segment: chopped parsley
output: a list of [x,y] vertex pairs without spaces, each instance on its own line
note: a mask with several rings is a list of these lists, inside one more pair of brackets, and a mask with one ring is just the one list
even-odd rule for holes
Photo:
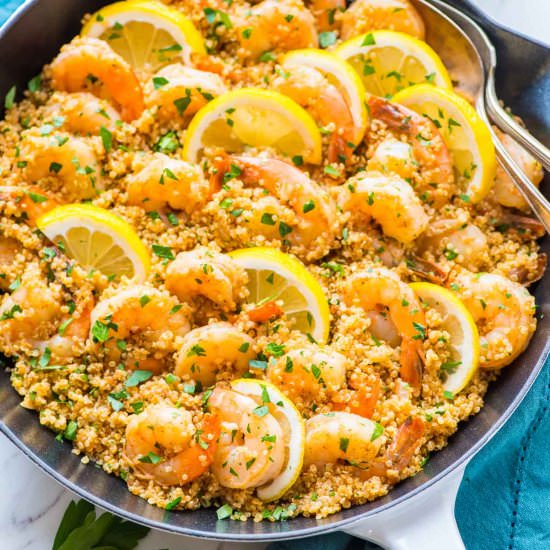
[[5,109],[8,110],[12,108],[13,108],[15,99],[16,91],[16,87],[15,85],[10,88],[5,97],[4,104]]
[[152,250],[154,254],[160,258],[169,260],[173,260],[176,258],[175,257],[171,248],[169,247],[153,244],[152,246]]
[[152,81],[154,86],[155,90],[157,90],[168,84],[169,84],[169,82],[166,78],[156,76],[158,77],[153,77]]
[[318,37],[321,48],[327,48],[331,46],[335,43],[337,39],[336,32],[332,31],[325,31],[320,33]]
[[152,371],[144,370],[134,370],[130,375],[124,383],[124,387],[135,387],[144,382],[150,379],[153,375]]
[[176,151],[180,145],[176,132],[170,131],[165,134],[161,136],[154,146],[154,150],[157,152],[166,153],[172,153]]
[[372,33],[367,33],[364,38],[361,44],[361,46],[366,46],[375,45],[376,43],[374,36]]
[[218,520],[222,520],[227,518],[231,516],[233,512],[233,511],[232,507],[228,504],[224,504],[224,505],[217,509],[216,513]]
[[99,132],[100,134],[105,152],[109,153],[111,151],[112,147],[112,134],[106,127],[102,125]]

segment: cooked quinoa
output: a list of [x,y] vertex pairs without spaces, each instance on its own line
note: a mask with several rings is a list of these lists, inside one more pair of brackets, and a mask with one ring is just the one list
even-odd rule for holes
[[[385,495],[398,482],[420,471],[432,453],[443,448],[462,421],[479,412],[490,381],[523,351],[535,329],[534,301],[524,288],[542,276],[547,260],[535,241],[541,236],[538,224],[514,201],[515,209],[500,204],[494,190],[476,205],[464,193],[467,178],[444,163],[448,152],[434,124],[401,111],[402,126],[382,117],[372,118],[361,143],[340,147],[336,156],[329,153],[342,134],[336,122],[323,127],[323,160],[319,166],[287,158],[275,149],[248,148],[235,158],[219,148],[205,149],[199,165],[180,160],[190,116],[183,107],[199,103],[198,108],[229,89],[255,87],[272,90],[273,82],[285,78],[279,52],[308,46],[285,31],[305,13],[312,25],[321,25],[299,0],[280,0],[279,8],[293,16],[274,23],[271,54],[256,57],[244,38],[270,22],[249,14],[272,2],[164,2],[187,15],[203,35],[208,53],[192,58],[203,84],[182,97],[187,102],[165,101],[171,75],[179,78],[178,67],[160,69],[166,77],[139,72],[133,92],[143,102],[137,113],[111,97],[94,76],[94,66],[82,68],[91,75],[87,89],[74,90],[59,77],[60,57],[7,110],[0,124],[0,351],[12,361],[8,372],[24,407],[37,411],[40,423],[73,443],[73,452],[127,481],[129,491],[164,509],[190,510],[226,504],[233,519],[276,520],[301,515],[320,518]],[[57,205],[87,201],[126,220],[150,252],[152,266],[144,282],[109,276],[78,264],[60,243],[51,243],[36,227],[37,217]],[[326,344],[293,328],[280,303],[264,318],[257,317],[265,304],[248,303],[247,274],[227,253],[246,247],[274,247],[298,259],[321,286],[330,308],[330,332]],[[254,418],[259,431],[264,425],[282,429],[278,442],[271,433],[249,434],[224,407],[247,407],[229,383],[239,377],[274,383],[306,420],[306,429],[354,415],[335,443],[326,432],[317,457],[306,445],[306,460],[296,481],[273,503],[258,498],[258,481],[271,482],[289,459],[283,442],[284,432],[263,399]],[[428,280],[449,288],[475,316],[482,341],[481,366],[461,392],[453,394],[443,388],[453,364],[452,338],[441,312],[416,298],[406,283]],[[370,29],[367,11],[351,18],[338,12],[322,34],[338,44],[342,16],[347,39]],[[406,178],[396,174],[380,155],[380,144],[396,142],[411,149]],[[395,320],[411,292],[419,307],[409,313],[424,320],[406,334]],[[382,195],[380,206],[371,186],[394,187],[409,198],[400,206]],[[61,52],[83,51],[91,46],[103,55],[107,46],[78,37]],[[411,124],[422,124],[431,134],[414,143]],[[248,483],[231,479],[228,463],[236,461]],[[372,308],[361,290],[375,288],[381,297]],[[414,33],[400,18],[380,25]],[[371,429],[366,441],[349,440],[352,434]],[[239,340],[238,354],[229,351],[229,338]],[[192,337],[219,338],[209,347]],[[422,160],[414,148],[425,147]]]

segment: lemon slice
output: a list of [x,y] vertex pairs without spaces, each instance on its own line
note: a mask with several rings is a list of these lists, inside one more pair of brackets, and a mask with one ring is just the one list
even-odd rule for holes
[[261,405],[267,405],[270,412],[280,424],[285,435],[286,457],[285,465],[279,475],[272,481],[258,488],[257,493],[258,497],[264,501],[273,501],[283,496],[294,484],[302,469],[305,447],[305,424],[301,415],[292,402],[274,385],[268,382],[250,379],[239,379],[231,382],[232,389],[237,392],[253,398]]
[[489,192],[493,183],[496,171],[496,158],[490,130],[467,101],[450,90],[439,89],[429,85],[419,85],[405,89],[394,96],[393,101],[403,104],[413,110],[430,118],[439,129],[453,157],[455,171],[458,178],[465,181],[465,194],[470,202],[476,203],[482,200]]
[[37,222],[38,228],[54,243],[61,247],[68,256],[74,259],[86,268],[99,270],[107,276],[135,278],[139,281],[145,280],[150,266],[150,259],[147,249],[131,226],[120,218],[106,210],[91,205],[73,204],[58,207],[41,216]]
[[316,341],[323,343],[327,341],[330,325],[330,314],[326,297],[321,286],[301,262],[294,258],[274,248],[261,247],[236,250],[230,253],[233,259],[247,271],[248,277],[249,302],[256,304],[264,304],[268,302],[282,303],[281,307],[288,318],[294,321],[293,328],[311,335]]
[[318,70],[335,86],[343,93],[350,110],[357,132],[355,143],[360,143],[364,136],[368,123],[368,117],[365,105],[365,89],[361,80],[351,65],[335,54],[322,50],[311,48],[291,51],[284,56],[282,60],[283,67],[307,66]]
[[129,0],[108,5],[95,13],[83,27],[81,35],[103,39],[139,73],[153,73],[165,65],[179,60],[189,65],[192,52],[204,53],[205,49],[202,37],[191,21],[180,12],[157,1],[137,0]]
[[183,157],[190,162],[197,162],[204,147],[221,147],[230,152],[241,152],[244,146],[263,147],[272,147],[288,157],[301,156],[305,162],[321,163],[321,137],[320,132],[314,120],[304,109],[291,99],[277,92],[251,88],[244,88],[228,92],[218,97],[199,110],[188,127],[184,142]]
[[455,394],[459,392],[468,384],[478,367],[479,362],[480,348],[478,329],[472,316],[460,299],[455,296],[451,291],[438,285],[425,282],[420,282],[409,285],[420,299],[430,307],[435,309],[442,316],[443,322],[441,328],[450,334],[450,341],[451,357],[442,367],[442,371],[446,376],[443,384],[444,390]]
[[452,89],[452,83],[444,64],[434,50],[426,43],[407,34],[392,31],[380,30],[353,38],[343,43],[335,50],[335,54],[349,62],[360,76],[367,92],[384,97],[390,97],[400,90],[412,85],[427,82],[445,88]]

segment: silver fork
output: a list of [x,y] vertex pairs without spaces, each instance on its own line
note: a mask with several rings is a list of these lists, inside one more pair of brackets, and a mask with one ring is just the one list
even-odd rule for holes
[[474,99],[477,112],[490,128],[498,159],[503,168],[510,176],[548,233],[550,233],[550,203],[529,179],[509,154],[492,128],[489,116],[499,128],[508,133],[526,148],[546,169],[550,171],[550,151],[527,131],[506,114],[500,105],[496,94],[494,77],[497,60],[495,49],[482,29],[468,16],[440,0],[412,0],[426,22],[426,39],[441,56],[453,75],[458,78],[458,88]]

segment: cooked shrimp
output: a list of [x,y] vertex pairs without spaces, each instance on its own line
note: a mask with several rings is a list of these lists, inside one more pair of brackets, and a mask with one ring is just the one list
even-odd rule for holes
[[415,191],[428,203],[437,208],[446,202],[452,194],[452,186],[454,181],[453,162],[449,151],[439,130],[431,120],[401,105],[376,96],[372,95],[368,98],[368,104],[372,121],[376,121],[384,127],[394,138],[407,143],[411,146],[418,173],[422,179],[416,179]]
[[330,82],[315,68],[304,66],[288,66],[283,63],[281,72],[272,82],[272,87],[279,92],[288,96],[307,110],[320,126],[332,130],[329,143],[328,158],[329,162],[341,162],[346,160],[364,137],[362,130],[356,127],[348,103],[340,90]]
[[200,383],[204,387],[213,385],[216,381],[218,374],[223,371],[232,372],[234,378],[242,376],[249,368],[249,361],[256,357],[253,340],[245,333],[229,323],[219,322],[194,329],[185,335],[175,361],[175,374],[186,380],[193,380]]
[[534,299],[523,286],[497,274],[489,273],[474,274],[462,269],[451,281],[450,288],[456,292],[474,318],[480,333],[480,366],[487,369],[497,369],[508,365],[525,350],[536,327],[535,308]]
[[259,323],[264,323],[282,316],[284,314],[284,310],[277,304],[275,300],[270,300],[270,301],[263,303],[252,308],[247,310],[247,314],[249,318],[252,322]]
[[111,361],[123,361],[128,367],[159,372],[166,367],[167,360],[176,349],[176,337],[185,335],[190,329],[188,317],[185,309],[169,294],[146,284],[139,284],[117,291],[111,297],[101,299],[93,310],[91,315],[92,325],[90,335],[94,348],[104,352]]
[[[544,172],[541,165],[520,145],[512,138],[508,135],[501,132],[498,128],[494,127],[494,129],[505,148],[532,183],[538,187],[544,176]],[[494,194],[496,199],[501,205],[522,210],[529,210],[529,206],[513,181],[503,168],[498,164],[495,178],[494,189]]]
[[344,12],[346,8],[346,0],[308,0],[305,2],[315,18],[317,29],[321,32],[333,31],[339,29],[340,25],[340,18],[336,16],[341,12]]
[[200,422],[196,425],[190,411],[165,404],[150,405],[142,412],[131,417],[126,428],[125,454],[132,467],[146,479],[153,479],[158,483],[166,486],[187,484],[205,473],[212,463],[217,449],[217,442],[220,431],[219,419],[214,415],[206,414]]
[[[9,272],[13,270],[18,263],[18,254],[21,248],[21,244],[16,239],[0,234],[0,289],[5,290],[10,286],[14,278],[9,276]],[[0,189],[0,196],[1,194],[1,187]]]
[[409,464],[412,458],[420,446],[425,432],[425,422],[419,417],[409,417],[398,429],[392,441],[383,456],[379,457],[361,476],[367,478],[374,476],[385,477],[392,471],[397,473],[406,468]]
[[394,138],[390,138],[381,142],[377,147],[373,155],[368,162],[368,171],[377,171],[383,173],[394,173],[404,179],[409,179],[413,177],[417,169],[412,146],[404,141],[400,141]]
[[291,350],[274,361],[269,362],[266,374],[268,379],[283,391],[293,401],[306,401],[313,400],[318,401],[324,391],[328,395],[333,394],[346,385],[346,372],[347,360],[345,356],[327,347],[310,344],[300,348]]
[[106,101],[98,98],[90,93],[85,92],[75,93],[54,92],[49,99],[45,109],[46,120],[52,119],[54,126],[72,133],[86,136],[99,134],[101,127],[104,127],[110,131],[114,131],[116,127],[116,122],[120,120],[120,114]]
[[145,104],[148,109],[156,109],[157,117],[163,121],[178,120],[183,117],[188,120],[202,107],[209,101],[228,91],[221,77],[217,74],[185,66],[176,62],[161,69],[144,85]]
[[453,260],[470,270],[475,271],[486,262],[489,256],[489,249],[487,237],[480,229],[469,221],[466,211],[454,213],[454,218],[440,219],[431,224],[428,230],[419,243],[421,249],[430,251],[435,254],[444,254],[447,259]]
[[381,380],[377,376],[374,382],[370,384],[364,383],[356,390],[342,390],[338,392],[334,398],[332,405],[337,410],[353,413],[366,418],[372,418],[375,409],[381,394]]
[[210,186],[199,166],[159,153],[151,155],[136,156],[133,165],[134,173],[127,177],[128,204],[141,206],[148,211],[161,210],[167,206],[175,210],[184,210],[188,215],[199,209],[204,205],[211,195]]
[[401,339],[401,360],[400,377],[418,391],[421,385],[424,353],[422,343],[425,336],[425,330],[426,324],[423,310],[419,301],[412,289],[406,284],[393,272],[385,268],[378,267],[365,269],[350,276],[344,284],[344,299],[348,305],[358,305],[367,312],[379,312],[380,307],[387,308],[389,317]]
[[49,284],[43,275],[38,263],[30,263],[22,276],[19,287],[11,294],[4,297],[0,307],[0,313],[2,329],[1,331],[2,339],[8,342],[15,342],[19,340],[32,341],[46,339],[52,331],[52,326],[57,318],[60,317],[60,304],[62,299],[60,286],[55,284]]
[[205,247],[200,246],[191,251],[179,253],[167,269],[166,280],[166,288],[184,302],[196,296],[203,296],[227,311],[234,310],[238,302],[244,297],[243,292],[247,279],[246,272],[229,256],[212,251]]
[[406,33],[423,40],[425,35],[425,27],[422,19],[417,11],[408,0],[355,0],[341,17],[342,25],[341,36],[345,40],[369,31],[381,29],[387,29]]
[[295,49],[317,47],[318,39],[314,16],[303,4],[300,0],[264,0],[258,4],[254,6],[242,16],[236,19],[237,37],[241,47],[239,53],[241,57],[258,58],[266,52],[274,50],[286,51]]
[[27,132],[22,140],[20,157],[26,163],[25,172],[27,178],[33,182],[46,178],[50,178],[56,182],[60,193],[70,201],[76,201],[95,197],[103,187],[101,171],[98,161],[100,145],[96,138],[75,137],[64,133],[57,133],[47,136],[43,136],[33,132]]
[[57,201],[37,186],[0,186],[0,207],[5,215],[20,217],[30,225],[34,227],[39,217],[60,204]]
[[385,175],[378,172],[363,172],[349,179],[339,190],[339,204],[343,210],[362,217],[367,215],[380,225],[384,234],[394,238],[406,244],[415,241],[428,227],[429,219],[420,201],[409,184],[404,180],[394,174]]
[[304,460],[304,467],[314,464],[321,467],[323,464],[342,462],[363,469],[368,468],[376,456],[385,438],[374,437],[376,425],[371,420],[352,413],[342,412],[332,412],[327,414],[317,414],[306,421],[306,442]]
[[58,364],[82,354],[90,325],[91,301],[74,307],[74,311],[70,312],[71,308],[64,304],[62,286],[57,283],[50,283],[42,273],[39,264],[29,263],[16,288],[10,295],[5,296],[0,306],[0,338],[4,345],[16,346],[20,350],[28,353],[37,350],[46,355],[49,361],[53,361]]
[[[48,339],[37,342],[36,349],[40,350],[42,353],[51,354],[51,359],[57,363],[65,363],[77,356],[81,355],[85,350],[85,344],[90,328],[93,300],[91,299],[70,315],[65,314],[61,316],[57,331],[53,336]],[[31,291],[37,291],[34,287]]]
[[221,432],[218,448],[211,468],[221,486],[238,489],[246,489],[260,486],[277,477],[284,466],[285,456],[284,434],[281,425],[270,412],[260,415],[254,413],[259,407],[257,402],[252,398],[233,391],[216,388],[209,399],[208,404],[221,420]]
[[[337,212],[335,203],[322,188],[313,181],[303,172],[294,166],[280,160],[247,156],[231,156],[218,165],[216,174],[213,180],[214,185],[218,187],[222,186],[224,174],[228,173],[232,169],[239,172],[237,177],[247,185],[255,185],[264,188],[282,203],[287,203],[294,212],[298,220],[297,225],[285,236],[290,242],[308,247],[309,250],[313,250],[315,241],[321,238],[325,241],[334,239],[337,228]],[[262,227],[257,228],[261,231]]]
[[56,90],[71,92],[81,92],[88,91],[101,98],[112,102],[116,110],[120,112],[123,120],[129,122],[139,117],[144,109],[143,95],[140,84],[130,65],[120,56],[111,49],[107,42],[99,39],[86,37],[78,37],[62,48],[60,53],[54,60],[50,66],[52,81],[52,87]]

